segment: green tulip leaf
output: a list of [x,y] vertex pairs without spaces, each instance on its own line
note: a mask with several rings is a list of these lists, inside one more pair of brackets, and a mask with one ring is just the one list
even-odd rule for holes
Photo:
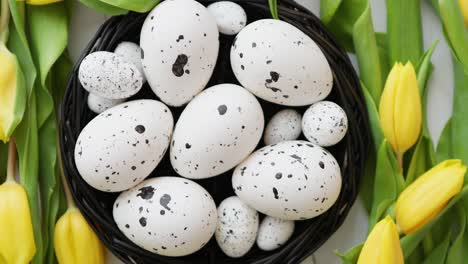
[[457,221],[459,225],[459,229],[457,233],[458,233],[450,248],[448,252],[447,260],[446,264],[461,264],[465,262],[468,258],[468,253],[466,249],[468,245],[468,234],[466,230],[467,215],[465,209],[461,203],[458,203],[454,208],[456,212],[457,216]]
[[447,254],[449,246],[451,236],[451,232],[448,232],[446,236],[442,242],[435,248],[432,251],[426,258],[423,263],[424,264],[444,264]]
[[88,7],[106,15],[113,16],[122,15],[128,13],[128,10],[116,7],[105,3],[99,0],[78,0],[82,3]]
[[271,14],[274,19],[279,19],[278,9],[277,4],[277,0],[268,0],[270,10]]
[[100,1],[109,5],[112,6],[122,9],[143,13],[147,12],[153,9],[159,2],[159,0],[100,0]]
[[334,16],[338,8],[343,1],[344,0],[321,0],[320,3],[320,17],[324,24],[328,24]]
[[374,187],[373,200],[371,212],[369,216],[369,225],[368,230],[371,231],[376,223],[382,218],[384,213],[387,209],[396,199],[400,189],[398,181],[398,171],[395,158],[387,141],[385,139],[382,143],[377,154],[377,161],[375,174]]
[[438,163],[439,162],[443,162],[442,161],[450,158],[453,157],[452,142],[453,142],[452,135],[452,119],[450,118],[447,122],[442,132],[437,146],[437,150],[436,154]]
[[342,264],[353,264],[357,263],[359,256],[363,246],[363,244],[358,244],[349,250],[344,254],[342,254],[337,251],[334,253],[342,260]]
[[423,44],[421,18],[420,4],[420,0],[387,0],[387,32],[389,56],[389,66],[392,67],[397,62],[407,63],[407,61],[411,61],[415,65],[423,53]]

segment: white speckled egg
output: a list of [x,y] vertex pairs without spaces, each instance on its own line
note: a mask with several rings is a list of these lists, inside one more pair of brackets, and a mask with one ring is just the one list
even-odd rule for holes
[[113,217],[118,227],[126,237],[139,246],[149,251],[160,255],[173,257],[189,255],[201,249],[211,238],[215,232],[217,221],[217,212],[215,203],[209,193],[202,187],[193,181],[177,177],[158,177],[146,180],[137,186],[121,194],[114,203],[113,212]]
[[237,196],[232,196],[226,199],[218,206],[218,222],[215,237],[218,244],[224,253],[230,257],[237,258],[244,256],[248,252],[255,242],[259,224],[259,216],[257,212],[239,199]]
[[80,66],[78,75],[81,85],[89,92],[99,96],[111,99],[118,99],[127,98],[137,93],[141,88],[143,83],[142,79],[142,75],[136,66],[132,63],[126,61],[120,56],[110,52],[104,51],[97,51],[86,56],[81,63]]
[[296,111],[292,109],[285,109],[276,113],[271,119],[268,123],[265,129],[264,136],[264,141],[266,145],[270,145],[278,143],[284,141],[294,140],[298,139],[301,133],[301,115]]
[[209,11],[215,18],[218,26],[219,32],[228,35],[234,35],[240,32],[245,26],[247,22],[247,16],[243,8],[238,4],[233,2],[227,1],[219,1],[211,4],[207,7]]
[[235,192],[240,199],[261,213],[285,220],[303,220],[312,218],[325,212],[335,203],[340,193],[342,181],[339,165],[331,153],[319,146],[306,141],[285,141],[274,145],[267,146],[255,152],[251,156],[236,167],[232,177],[232,184]]
[[123,102],[124,102],[125,99],[110,99],[106,98],[90,93],[88,96],[87,102],[89,109],[96,113],[101,113],[110,108]]
[[90,185],[99,190],[109,192],[118,192],[131,188],[142,181],[156,168],[166,151],[168,147],[173,127],[173,118],[169,109],[163,104],[154,100],[136,100],[120,104],[100,114],[88,123],[81,132],[77,140],[74,155],[77,168],[83,179]]
[[231,50],[231,60],[232,68],[239,82],[257,96],[265,100],[278,104],[292,106],[305,106],[324,99],[330,93],[333,83],[332,71],[322,51],[311,38],[295,27],[281,20],[266,19],[256,21],[248,25],[238,34]]
[[285,244],[289,240],[292,235],[294,231],[295,226],[294,221],[278,219],[270,216],[266,216],[261,223],[259,229],[257,239],[257,246],[261,249],[267,251],[275,250]]
[[171,106],[181,106],[188,102],[206,86],[213,72],[217,60],[219,45],[219,35],[215,19],[203,5],[193,0],[173,0],[161,2],[148,15],[143,25],[141,32],[140,46],[142,50],[142,64],[149,84],[157,96],[165,103]]
[[334,145],[341,141],[347,133],[348,121],[346,113],[340,106],[333,102],[327,101],[322,101],[314,104],[309,107],[304,114],[302,122],[302,131],[308,140],[314,143],[325,147]]
[[122,57],[125,61],[133,63],[138,69],[142,75],[143,81],[144,83],[146,80],[144,73],[141,58],[141,48],[136,44],[132,42],[124,41],[120,43],[119,43],[116,48],[115,47],[114,53]]
[[254,150],[261,138],[264,126],[263,111],[257,99],[247,90],[237,85],[231,84],[222,84],[208,88],[194,98],[185,108],[177,122],[174,133],[170,151],[171,164],[177,173],[187,178],[198,179],[216,176],[233,168],[250,154]]

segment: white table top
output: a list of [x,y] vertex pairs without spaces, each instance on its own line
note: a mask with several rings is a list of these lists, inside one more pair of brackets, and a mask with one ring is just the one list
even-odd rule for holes
[[[436,40],[440,40],[432,58],[435,68],[429,83],[427,112],[429,120],[429,130],[433,138],[437,141],[446,122],[451,114],[453,93],[453,78],[452,63],[449,50],[443,36],[440,23],[435,13],[426,1],[421,1],[424,33],[424,45],[426,49]],[[326,264],[341,263],[334,253],[335,249],[343,252],[354,245],[363,241],[367,230],[367,215],[362,204],[358,199],[343,225],[312,257],[306,260],[303,264]],[[72,20],[70,32],[69,49],[72,58],[76,60],[87,43],[101,24],[106,20],[106,16],[99,14],[76,1],[74,16]],[[386,17],[385,0],[370,0],[375,31],[386,31]],[[320,0],[297,0],[319,16]],[[108,264],[120,264],[121,262],[109,253]],[[354,58],[351,54],[352,61],[356,66]]]

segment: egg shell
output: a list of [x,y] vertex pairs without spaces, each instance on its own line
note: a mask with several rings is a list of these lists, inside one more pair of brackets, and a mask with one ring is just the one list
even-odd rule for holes
[[265,251],[269,251],[274,250],[280,247],[286,243],[290,239],[294,232],[295,225],[294,221],[278,219],[270,216],[266,216],[262,221],[259,228],[257,239],[257,246],[261,249]]
[[304,220],[312,218],[324,213],[334,204],[340,193],[342,181],[339,165],[331,153],[319,146],[306,141],[286,141],[273,145],[267,146],[255,152],[251,156],[236,167],[232,177],[232,184],[235,192],[240,199],[261,213],[285,220]]
[[270,120],[267,125],[265,129],[264,136],[264,141],[266,145],[270,145],[278,143],[284,141],[294,140],[298,139],[301,134],[302,130],[301,121],[301,115],[296,111],[292,109],[285,109],[276,113]]
[[118,105],[100,114],[88,123],[80,133],[75,148],[75,160],[78,171],[84,180],[93,187],[99,190],[109,192],[116,192],[128,189],[143,181],[158,165],[168,147],[173,127],[173,118],[169,109],[163,103],[153,100],[135,100]]
[[125,61],[133,63],[138,69],[142,75],[143,83],[146,82],[146,78],[144,74],[143,67],[141,59],[141,48],[136,44],[132,42],[124,41],[120,43],[119,43],[116,48],[115,47],[114,53],[122,57]]
[[302,131],[308,140],[314,143],[325,147],[334,145],[341,141],[347,133],[348,121],[346,113],[340,106],[333,102],[327,101],[322,101],[314,104],[309,107],[304,114],[302,122]]
[[233,2],[227,1],[221,1],[210,4],[207,8],[211,14],[215,17],[219,32],[228,35],[234,35],[240,32],[244,28],[247,23],[247,17],[246,13],[242,7],[238,4]]
[[149,84],[154,92],[162,101],[171,106],[181,106],[188,102],[206,86],[213,72],[217,60],[219,45],[219,35],[215,19],[204,6],[193,0],[174,0],[161,2],[148,14],[141,31],[140,46],[142,50],[142,64]]
[[87,98],[87,102],[89,109],[98,114],[103,112],[114,106],[115,106],[125,101],[125,99],[110,99],[106,98],[90,93]]
[[149,251],[160,255],[173,257],[189,255],[201,249],[211,238],[215,232],[217,221],[217,212],[215,203],[209,193],[198,184],[190,180],[177,177],[158,177],[146,180],[137,186],[121,194],[114,203],[113,210],[113,217],[118,227],[126,237],[139,246]]
[[220,84],[207,89],[194,98],[185,108],[177,122],[174,133],[170,151],[171,164],[178,174],[187,178],[200,179],[219,175],[233,168],[250,154],[254,150],[261,138],[264,126],[263,111],[257,99],[245,89],[237,85],[231,84]]
[[331,69],[322,51],[312,39],[294,26],[280,20],[264,19],[249,24],[238,34],[232,46],[230,55],[232,68],[237,79],[243,86],[262,99],[281,105],[294,106],[305,106],[324,99],[331,91],[333,84],[333,78]]
[[135,94],[141,89],[143,82],[142,75],[136,66],[132,63],[126,61],[120,56],[110,52],[104,51],[97,51],[86,56],[80,64],[78,75],[81,85],[89,92],[102,97],[110,99],[118,99],[127,98]]
[[215,237],[219,246],[226,255],[233,258],[238,258],[244,256],[251,248],[255,242],[258,230],[259,220],[258,212],[253,209],[240,200],[237,196],[232,196],[225,199],[218,207],[218,222]]

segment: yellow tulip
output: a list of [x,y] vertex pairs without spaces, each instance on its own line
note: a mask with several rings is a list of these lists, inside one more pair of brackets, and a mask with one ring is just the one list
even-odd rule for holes
[[54,243],[55,251],[59,264],[79,264],[83,263],[90,264],[105,264],[105,253],[103,245],[78,209],[74,207],[68,209],[64,215],[62,215],[56,224],[54,235]]
[[6,182],[0,185],[0,263],[11,264],[25,264],[30,263],[35,254],[36,250],[33,232],[33,229],[29,205],[26,192],[22,186],[15,182],[14,177],[15,160],[16,152],[13,142],[10,142],[10,147],[7,178]]
[[400,243],[398,231],[396,226],[392,219],[389,216],[377,223],[369,235],[362,249],[357,264],[404,264],[404,259]]
[[409,234],[415,232],[439,214],[447,204],[449,200],[460,192],[462,188],[467,167],[459,160],[447,160],[440,163],[425,173],[405,189],[400,195],[397,201],[395,209],[395,214],[398,226],[405,234]]
[[62,0],[26,0],[26,3],[32,5],[45,5],[49,4],[64,1]]
[[380,119],[383,131],[385,136],[391,145],[396,154],[401,155],[416,143],[419,137],[422,125],[422,111],[421,102],[415,70],[411,62],[409,62],[404,66],[400,63],[396,63],[392,69],[387,79],[380,103],[379,108]]
[[4,142],[8,142],[9,138],[17,124],[20,122],[24,108],[24,91],[21,86],[18,86],[18,82],[24,81],[18,77],[19,69],[15,55],[11,53],[0,40],[0,107],[0,140]]
[[459,0],[459,4],[461,12],[464,18],[465,24],[468,28],[468,0]]

